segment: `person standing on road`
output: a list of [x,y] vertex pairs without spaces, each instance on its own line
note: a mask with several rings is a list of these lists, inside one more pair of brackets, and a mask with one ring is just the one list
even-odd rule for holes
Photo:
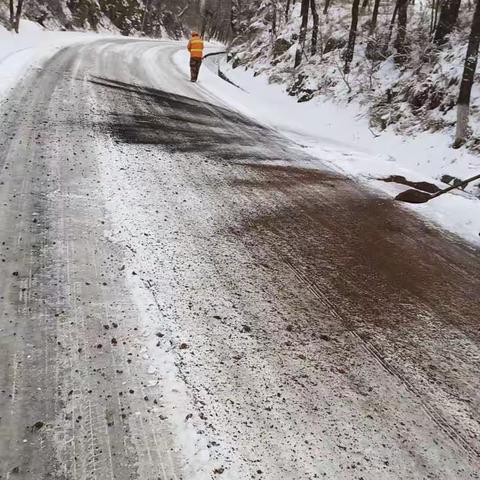
[[190,60],[191,82],[197,82],[198,76],[202,62],[203,55],[204,43],[202,39],[197,32],[193,31],[190,38],[187,48],[191,55]]

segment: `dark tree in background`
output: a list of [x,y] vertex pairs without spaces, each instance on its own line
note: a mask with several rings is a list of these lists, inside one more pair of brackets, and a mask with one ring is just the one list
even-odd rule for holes
[[476,69],[478,61],[478,57],[480,42],[480,0],[476,0],[475,9],[472,22],[463,75],[457,105],[457,116],[456,137],[454,146],[459,147],[464,143],[468,135],[469,113],[470,107],[471,93]]
[[311,56],[316,55],[317,51],[318,40],[319,26],[319,15],[317,10],[316,1],[317,0],[310,0],[312,14],[313,20],[312,37],[311,46]]
[[406,55],[406,38],[407,30],[408,12],[408,8],[409,0],[398,0],[397,4],[398,6],[397,36],[395,42],[395,47],[396,51],[395,60],[399,63],[404,62]]
[[398,11],[399,7],[399,5],[402,0],[396,0],[395,5],[392,16],[390,22],[388,38],[388,42],[389,44],[392,37],[392,36],[394,25],[397,18]]
[[372,15],[370,22],[368,34],[368,40],[366,50],[366,55],[369,60],[378,59],[381,54],[381,45],[378,44],[378,40],[375,35],[377,28],[379,9],[381,0],[375,0]]
[[381,1],[382,0],[375,0],[369,29],[369,33],[370,37],[375,31],[377,26],[379,9]]
[[233,4],[232,0],[200,0],[200,24],[199,26],[201,35],[214,38],[224,42],[231,40],[233,32],[232,23],[232,18]]
[[300,31],[296,53],[295,58],[295,63],[294,65],[296,69],[301,63],[305,45],[307,32],[309,11],[310,7],[310,0],[302,0],[301,9],[301,18],[302,18]]
[[9,0],[10,27],[13,30],[17,33],[19,33],[20,20],[21,18],[24,0],[18,0],[18,1],[15,9],[15,5],[14,0]]
[[358,24],[360,0],[353,0],[352,11],[352,18],[347,47],[344,56],[344,61],[345,61],[343,70],[344,74],[348,74],[350,71],[350,66],[353,59],[356,41]]
[[217,0],[216,5],[214,19],[214,37],[223,42],[228,42],[232,37],[232,0]]
[[329,6],[330,8],[331,0],[325,0],[324,10],[323,11],[323,12],[325,16],[328,12]]
[[13,28],[15,16],[15,9],[14,0],[9,0],[9,10],[10,18],[9,16],[10,23],[9,21],[10,27],[12,30]]
[[441,7],[440,14],[434,37],[435,44],[440,45],[445,44],[446,38],[452,31],[457,22],[461,4],[461,0],[444,0]]
[[285,22],[288,22],[290,10],[291,0],[287,0],[286,2],[285,13]]

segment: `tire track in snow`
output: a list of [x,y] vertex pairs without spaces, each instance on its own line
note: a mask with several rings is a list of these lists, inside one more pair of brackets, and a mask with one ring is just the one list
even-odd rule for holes
[[381,367],[400,382],[417,400],[426,414],[452,441],[456,445],[467,453],[471,459],[480,459],[480,452],[444,418],[436,408],[423,400],[421,394],[394,365],[389,364],[371,341],[366,340],[359,334],[355,330],[351,323],[347,320],[339,313],[338,309],[316,283],[310,280],[293,264],[288,260],[284,258],[284,262],[294,274],[309,290],[318,300],[326,306],[329,310],[346,328],[350,335],[356,339],[370,356],[376,360]]

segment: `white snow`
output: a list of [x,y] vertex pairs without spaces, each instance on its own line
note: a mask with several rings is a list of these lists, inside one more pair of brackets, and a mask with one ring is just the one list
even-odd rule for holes
[[[349,176],[357,178],[389,195],[393,196],[408,188],[377,180],[392,175],[402,175],[412,181],[428,181],[442,188],[448,186],[439,182],[442,175],[447,174],[464,179],[480,173],[480,157],[463,148],[456,150],[451,148],[452,138],[445,132],[422,132],[415,136],[401,136],[388,129],[380,135],[369,128],[367,113],[359,104],[340,105],[317,98],[305,103],[298,103],[296,99],[287,95],[282,86],[269,84],[266,74],[253,75],[253,71],[239,67],[235,69],[222,60],[220,66],[223,73],[241,89],[227,83],[217,75],[218,65],[213,61],[207,61],[207,67],[202,69],[199,87],[203,92],[212,94],[247,116],[252,117],[282,133],[319,160],[317,167],[327,166]],[[456,191],[422,205],[404,205],[445,229],[458,235],[475,244],[480,245],[480,199],[476,197],[480,192],[479,188],[470,186],[466,192]],[[187,52],[181,51],[174,56],[177,67],[188,73]]]
[[100,35],[94,33],[49,31],[44,29],[36,23],[26,20],[22,20],[20,26],[20,34],[10,32],[0,25],[0,99],[8,94],[8,92],[30,68],[38,68],[41,63],[66,46],[79,42],[94,41],[99,39]]

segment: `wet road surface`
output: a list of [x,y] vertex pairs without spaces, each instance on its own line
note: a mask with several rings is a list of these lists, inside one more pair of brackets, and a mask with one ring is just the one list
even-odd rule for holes
[[302,151],[274,132],[225,107],[198,85],[190,85],[172,62],[178,43],[112,40],[66,48],[27,77],[0,107],[0,398],[0,479],[118,480],[221,479],[480,479],[480,257],[475,249],[431,227],[397,205],[332,172],[320,169]]

